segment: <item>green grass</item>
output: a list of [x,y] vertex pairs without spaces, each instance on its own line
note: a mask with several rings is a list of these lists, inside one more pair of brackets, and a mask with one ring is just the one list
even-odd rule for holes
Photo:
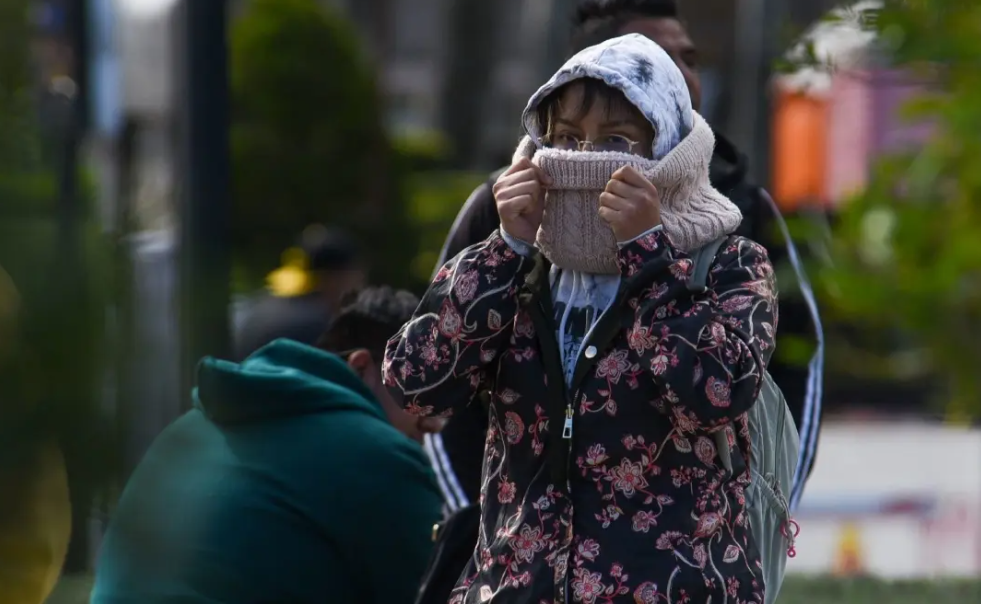
[[779,598],[779,604],[967,604],[981,601],[981,580],[964,580],[912,581],[890,582],[872,579],[803,578],[793,577],[786,581]]
[[[929,582],[921,581],[888,582],[872,579],[798,578],[787,579],[779,600],[779,604],[968,604],[981,602],[981,580],[965,581],[946,580]],[[46,604],[87,604],[91,581],[90,577],[67,577],[62,580]]]

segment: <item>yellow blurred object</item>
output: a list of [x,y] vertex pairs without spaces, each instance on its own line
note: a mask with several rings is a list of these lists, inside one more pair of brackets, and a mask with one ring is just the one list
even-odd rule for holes
[[[68,546],[71,532],[71,508],[66,471],[63,456],[57,444],[39,444],[32,462],[0,464],[0,598],[0,604],[42,604],[49,596],[59,577]],[[19,294],[10,276],[0,267],[0,353],[8,345],[15,331],[18,311],[21,303]]]
[[50,444],[39,449],[36,463],[28,467],[0,468],[0,487],[4,500],[0,506],[0,604],[43,604],[52,591],[60,575],[71,533],[71,508],[66,471],[62,453],[56,445]]
[[968,428],[972,426],[973,421],[978,416],[974,410],[974,400],[967,401],[963,400],[953,400],[948,403],[945,410],[944,419],[944,423],[951,427],[959,427]]
[[849,522],[842,527],[839,537],[834,563],[834,573],[839,576],[853,576],[865,574],[864,557],[864,551],[860,529],[853,523]]
[[282,266],[270,273],[267,277],[267,287],[274,296],[281,297],[293,297],[308,294],[314,290],[315,280],[313,276],[308,270],[309,260],[306,253],[298,248],[290,248],[282,255]]

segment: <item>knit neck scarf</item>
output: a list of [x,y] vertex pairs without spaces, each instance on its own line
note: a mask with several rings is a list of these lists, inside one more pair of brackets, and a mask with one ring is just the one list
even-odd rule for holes
[[635,155],[605,152],[585,152],[544,149],[537,150],[529,138],[523,139],[514,157],[529,157],[554,179],[553,185],[546,191],[542,224],[537,234],[536,245],[550,262],[563,269],[593,274],[619,274],[617,262],[618,243],[611,229],[598,215],[599,197],[615,171],[628,164],[646,176],[659,190],[662,224],[670,244],[682,252],[692,252],[710,242],[734,231],[743,219],[738,207],[710,185],[709,164],[714,148],[714,135],[705,121],[696,112],[692,131],[660,160],[651,160]]

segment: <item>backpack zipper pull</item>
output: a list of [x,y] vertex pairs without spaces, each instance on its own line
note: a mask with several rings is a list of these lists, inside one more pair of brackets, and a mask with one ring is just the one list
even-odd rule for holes
[[573,420],[574,412],[571,403],[567,405],[562,434],[562,438],[568,440],[572,438],[573,430]]

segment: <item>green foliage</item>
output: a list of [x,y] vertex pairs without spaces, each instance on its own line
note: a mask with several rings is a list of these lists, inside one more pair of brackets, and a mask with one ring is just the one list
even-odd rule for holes
[[371,68],[362,57],[354,28],[315,0],[252,0],[232,31],[232,89],[234,108],[232,136],[234,203],[233,232],[236,289],[254,288],[278,262],[282,251],[295,243],[296,234],[309,223],[321,222],[349,228],[360,237],[371,265],[372,280],[419,291],[427,284],[446,235],[461,205],[486,175],[443,172],[449,150],[445,138],[438,133],[425,132],[389,140],[383,129],[382,105]]
[[437,170],[444,166],[451,150],[449,142],[439,131],[417,131],[409,135],[395,136],[392,142],[395,153],[401,158],[405,169],[411,172],[415,172],[431,170]]
[[96,225],[87,225],[81,239],[83,248],[75,252],[71,264],[77,274],[65,275],[64,253],[58,244],[60,236],[54,216],[9,218],[3,215],[0,219],[0,263],[17,288],[21,303],[12,340],[5,343],[11,352],[0,364],[0,400],[5,401],[0,416],[0,439],[5,443],[3,455],[17,456],[42,440],[54,437],[63,445],[66,458],[75,475],[89,486],[108,477],[105,471],[110,442],[93,436],[102,430],[99,408],[103,393],[106,346],[104,321],[109,281],[106,270],[109,265],[108,249]]
[[5,103],[17,96],[30,83],[29,54],[30,31],[27,22],[30,0],[4,0],[0,5],[0,102]]
[[[31,33],[28,17],[29,0],[5,0],[0,3],[0,251],[0,267],[10,278],[20,303],[4,331],[0,365],[0,468],[29,463],[40,442],[55,439],[62,447],[71,476],[73,495],[93,487],[104,477],[109,441],[97,437],[101,425],[98,411],[103,395],[108,253],[99,227],[91,220],[79,226],[79,249],[64,249],[65,238],[58,227],[58,170],[41,150],[61,143],[54,136],[45,141],[34,102],[30,49]],[[84,215],[93,210],[92,180],[82,177],[78,201]]]
[[16,174],[40,169],[41,155],[41,145],[36,133],[36,125],[33,121],[29,46],[30,42],[30,30],[27,19],[30,2],[26,0],[3,0],[0,4],[0,130],[3,134],[0,138],[0,180]]
[[232,136],[234,209],[232,232],[235,257],[240,270],[258,283],[278,262],[282,251],[295,243],[297,234],[310,223],[321,222],[350,228],[368,242],[390,235],[403,221],[397,195],[399,173],[391,168],[395,160],[382,126],[382,108],[373,73],[362,55],[355,28],[317,0],[251,0],[244,14],[232,26],[231,45],[233,116]]
[[462,171],[445,171],[441,172],[422,172],[413,175],[409,182],[409,212],[412,228],[419,238],[419,249],[412,261],[411,274],[415,281],[416,289],[420,289],[429,283],[446,237],[459,210],[475,188],[486,180],[488,174]]
[[872,330],[900,331],[918,353],[917,364],[941,378],[950,387],[947,399],[954,414],[977,417],[981,412],[981,337],[981,198],[981,100],[981,5],[974,0],[891,0],[865,25],[873,29],[896,67],[917,78],[929,89],[905,107],[906,118],[935,127],[929,141],[919,147],[884,157],[878,163],[865,190],[844,203],[831,244],[832,265],[821,270],[831,315]]

